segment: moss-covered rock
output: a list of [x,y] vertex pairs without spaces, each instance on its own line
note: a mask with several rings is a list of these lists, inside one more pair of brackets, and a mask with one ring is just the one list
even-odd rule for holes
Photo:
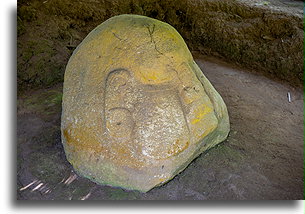
[[221,142],[227,137],[229,130],[229,121],[227,109],[222,99],[194,61],[192,56],[182,38],[174,28],[167,24],[144,16],[132,15],[120,15],[107,20],[92,31],[77,48],[70,59],[66,69],[63,93],[62,132],[62,140],[68,160],[76,170],[80,174],[102,184],[107,184],[146,192],[155,186],[160,185],[168,181],[181,171],[195,158],[201,153]]

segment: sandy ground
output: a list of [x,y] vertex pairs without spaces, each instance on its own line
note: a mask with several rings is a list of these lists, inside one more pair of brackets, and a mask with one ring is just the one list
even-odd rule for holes
[[[303,123],[303,93],[301,89],[296,89],[259,75],[248,72],[215,59],[198,55],[195,59],[208,78],[222,96],[228,108],[231,126],[231,133],[226,141],[204,153],[192,162],[186,169],[165,185],[153,189],[147,193],[143,193],[98,185],[75,174],[71,166],[66,160],[60,138],[60,125],[62,85],[58,85],[49,89],[30,91],[18,97],[17,108],[17,199],[22,200],[141,200],[206,200],[235,199],[239,200],[248,199],[303,199],[303,178],[304,174],[303,155]],[[288,102],[287,93],[291,93],[291,102]]]

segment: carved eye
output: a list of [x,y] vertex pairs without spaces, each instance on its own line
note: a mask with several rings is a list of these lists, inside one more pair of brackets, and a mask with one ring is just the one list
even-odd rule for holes
[[126,85],[128,81],[129,77],[129,75],[128,71],[124,70],[115,70],[117,71],[113,71],[109,76],[107,82],[109,84],[108,87],[111,87],[117,89],[122,86]]
[[128,109],[124,108],[112,108],[106,112],[106,127],[110,135],[117,138],[129,138],[132,132],[134,124],[131,112]]
[[116,76],[114,77],[113,77],[110,83],[114,86],[117,87],[121,86],[126,85],[127,79],[121,76]]

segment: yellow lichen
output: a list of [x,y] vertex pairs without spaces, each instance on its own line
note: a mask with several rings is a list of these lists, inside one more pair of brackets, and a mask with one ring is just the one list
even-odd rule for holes
[[181,142],[178,138],[178,140],[176,140],[174,144],[173,144],[171,148],[168,152],[169,157],[170,156],[173,156],[178,154],[185,150],[187,147],[188,149],[189,143],[190,142],[184,142],[186,143]]
[[206,115],[209,113],[210,113],[214,110],[213,109],[205,104],[203,104],[196,110],[195,114],[195,118],[191,120],[191,124],[195,124],[201,121],[205,116]]
[[165,66],[162,66],[164,63],[163,64],[162,61],[155,66],[152,65],[151,68],[146,67],[142,66],[141,68],[141,65],[138,69],[134,69],[135,73],[134,71],[135,76],[141,83],[146,84],[160,84],[171,81],[173,78],[173,72],[171,72],[167,71]]
[[73,147],[75,152],[80,152],[87,155],[91,154],[93,152],[99,155],[95,155],[96,157],[100,155],[108,159],[111,159],[115,164],[119,165],[132,167],[137,168],[141,167],[144,164],[134,157],[133,157],[132,153],[128,147],[128,144],[112,144],[111,148],[107,148],[101,144],[98,140],[93,137],[93,132],[95,131],[89,129],[83,128],[81,130],[78,128],[71,128],[69,127],[65,129],[64,128],[63,133],[67,143],[71,147]]

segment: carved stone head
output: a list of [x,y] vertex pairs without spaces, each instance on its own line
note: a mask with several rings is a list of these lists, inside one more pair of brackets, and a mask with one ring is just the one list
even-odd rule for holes
[[219,143],[225,139],[229,131],[229,121],[226,107],[221,97],[206,78],[193,60],[192,56],[182,38],[174,28],[167,24],[147,17],[132,15],[122,15],[111,18],[94,29],[83,41],[74,52],[66,67],[63,98],[62,125],[62,140],[68,160],[78,173],[93,180],[98,183],[111,185],[145,192],[171,179],[188,165],[194,158],[207,149]]

